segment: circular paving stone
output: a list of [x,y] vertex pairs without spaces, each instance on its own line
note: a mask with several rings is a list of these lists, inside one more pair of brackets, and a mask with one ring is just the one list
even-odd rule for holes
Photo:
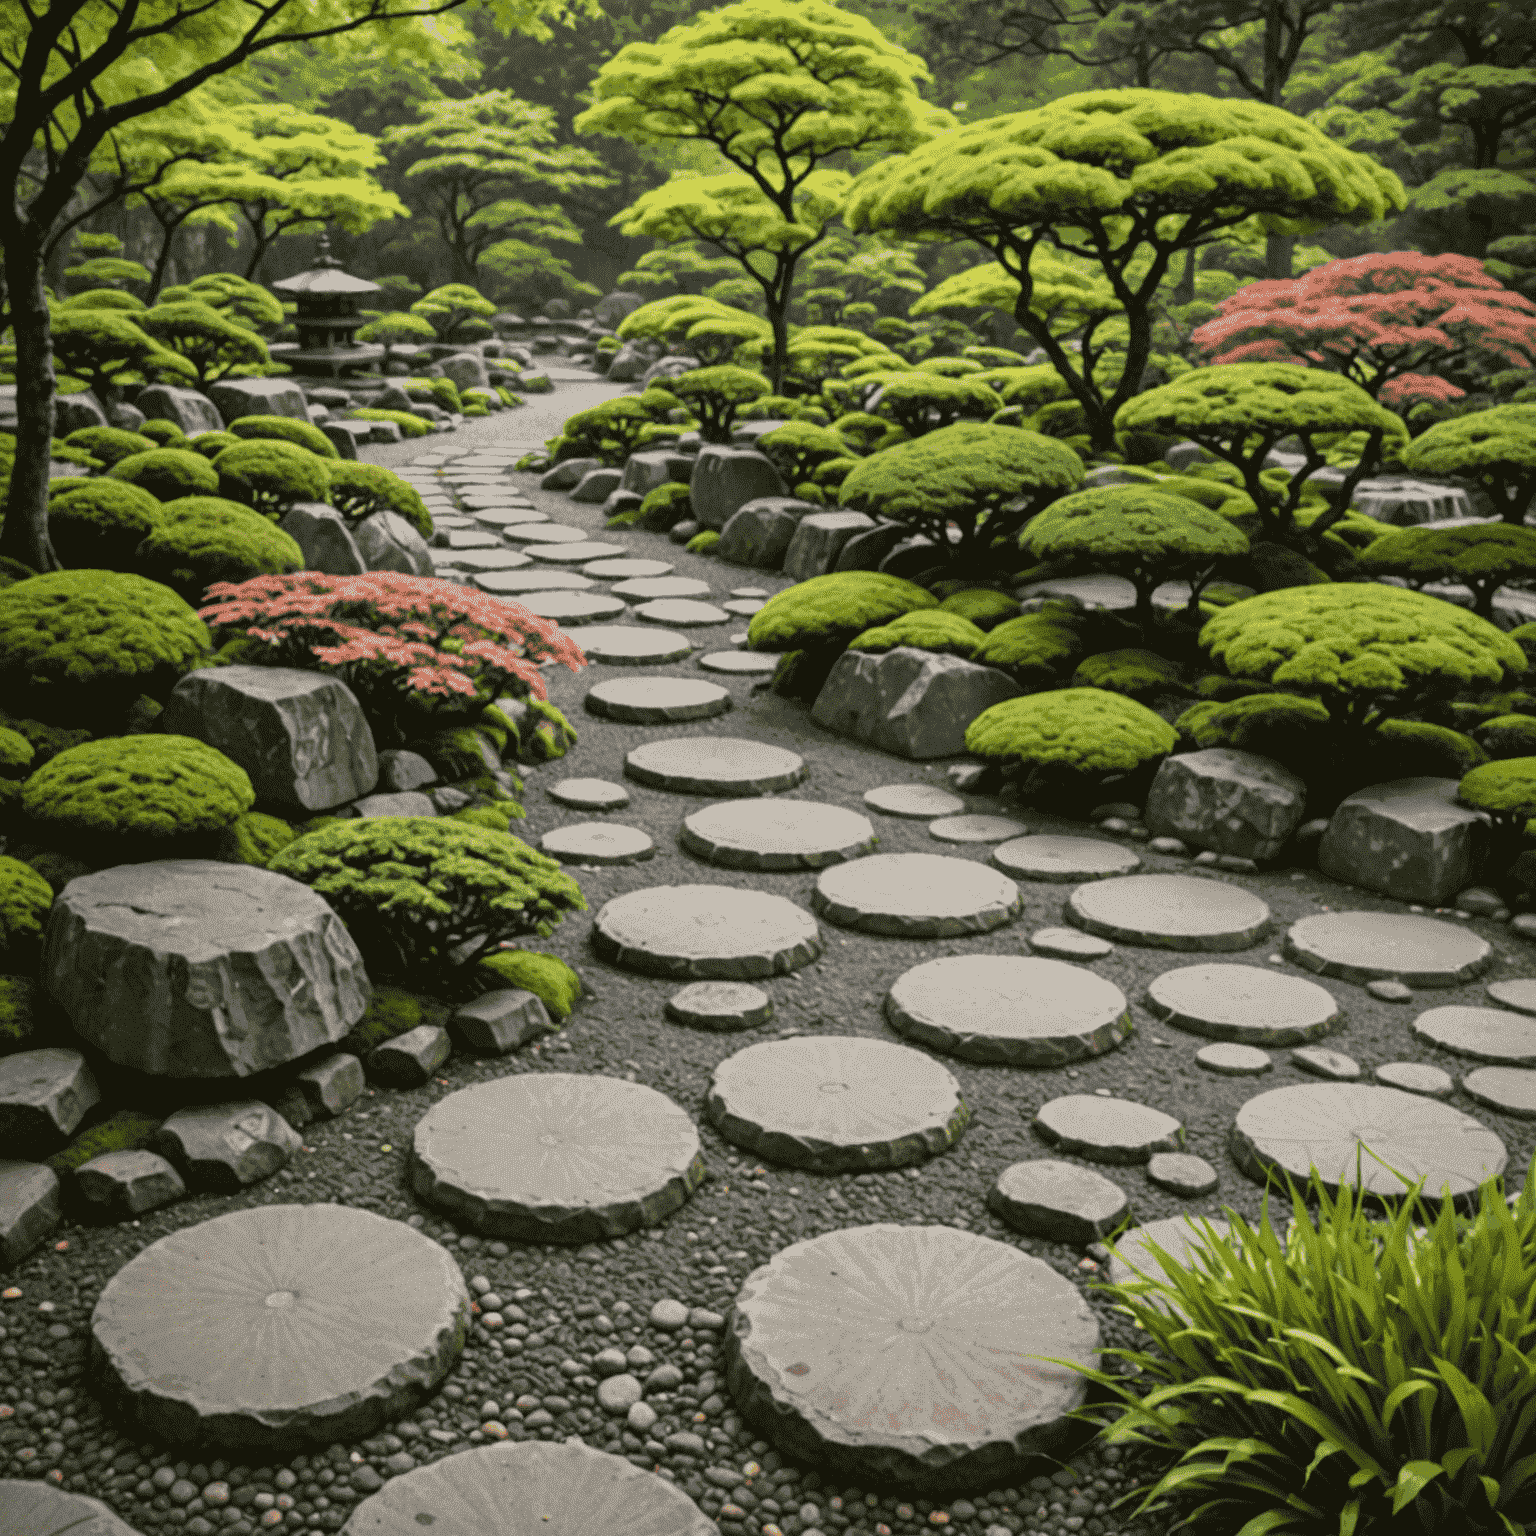
[[738,599],[727,600],[721,605],[727,613],[741,617],[749,617],[760,611],[767,604],[765,599]]
[[1052,883],[1075,883],[1130,874],[1141,868],[1141,859],[1130,848],[1106,841],[1091,838],[1042,834],[1016,838],[994,849],[992,862],[1013,878]]
[[732,589],[730,594],[733,598],[744,599],[765,599],[771,595],[769,589],[751,586],[745,586]]
[[769,1021],[773,1014],[773,1005],[767,994],[757,987],[737,982],[698,982],[685,987],[671,997],[665,1005],[667,1016],[680,1023],[717,1032],[731,1032],[756,1027]]
[[726,1342],[728,1387],[745,1415],[789,1455],[833,1470],[839,1479],[936,1491],[1019,1481],[1031,1459],[1061,1450],[1073,1438],[1069,1414],[1086,1400],[1086,1383],[1079,1374],[1040,1357],[1098,1364],[1099,1324],[1079,1291],[1042,1261],[998,1241],[940,1226],[916,1227],[881,1224],[837,1231],[787,1247],[749,1277],[738,1296]]
[[957,1081],[939,1062],[906,1046],[861,1037],[805,1036],[752,1045],[723,1060],[715,1069],[706,1100],[706,1116],[727,1139],[770,1161],[827,1173],[901,1167],[947,1149],[961,1137],[971,1116]]
[[1176,874],[1139,874],[1088,883],[1071,892],[1065,914],[1074,925],[1099,936],[1149,947],[1202,952],[1229,952],[1249,948],[1268,931],[1270,916],[1268,906],[1256,896],[1238,886],[1215,880]]
[[958,815],[938,819],[930,823],[928,829],[931,836],[941,841],[958,844],[998,842],[1017,837],[1026,830],[1023,825],[1009,818],[980,815]]
[[1169,1192],[1187,1198],[1199,1197],[1216,1190],[1220,1177],[1210,1163],[1192,1154],[1167,1152],[1154,1155],[1147,1164],[1147,1174],[1152,1183]]
[[620,557],[599,560],[584,568],[584,575],[608,580],[621,580],[665,576],[675,568],[671,563],[653,559]]
[[1448,987],[1472,979],[1487,969],[1495,957],[1491,945],[1467,927],[1412,914],[1359,911],[1340,913],[1322,913],[1298,920],[1287,932],[1284,947],[1287,957],[1315,973],[1361,983],[1379,979],[1394,979],[1411,986]]
[[444,1377],[462,1350],[470,1318],[469,1298],[457,1261],[440,1245],[406,1225],[361,1210],[325,1203],[268,1205],[237,1211],[170,1233],[130,1260],[104,1287],[91,1320],[95,1356],[131,1419],[149,1435],[177,1444],[208,1442],[244,1452],[357,1440],[400,1418]]
[[483,1235],[526,1242],[585,1243],[655,1225],[681,1207],[706,1176],[697,1131],[688,1115],[668,1098],[645,1085],[598,1075],[542,1073],[503,1077],[450,1094],[433,1105],[416,1125],[410,1169],[411,1187],[419,1198]]
[[773,654],[738,651],[720,651],[703,654],[699,659],[698,665],[707,670],[726,674],[760,676],[771,675],[777,668],[780,658]]
[[645,622],[684,628],[711,626],[728,621],[729,616],[723,610],[712,604],[685,599],[660,599],[642,603],[633,610],[636,617]]
[[822,873],[811,898],[814,909],[832,923],[858,931],[910,938],[948,937],[989,931],[1009,922],[1022,910],[1022,897],[1014,883],[978,862],[941,855],[919,854],[874,855]]
[[865,804],[878,813],[905,819],[931,820],[935,818],[960,814],[964,811],[964,800],[935,786],[920,784],[901,784],[877,787],[866,792],[863,797]]
[[495,574],[492,578],[479,580],[476,584],[496,595],[522,597],[528,594],[548,593],[557,591],[576,592],[592,589],[597,585],[592,580],[576,573],[535,568]]
[[1516,978],[1488,983],[1485,990],[1489,996],[1505,1008],[1536,1016],[1536,978]]
[[1451,1005],[1428,1010],[1418,1016],[1413,1025],[1414,1034],[1429,1043],[1458,1055],[1503,1066],[1536,1067],[1536,1020],[1504,1009],[1462,1005]]
[[636,603],[662,599],[708,598],[712,590],[707,582],[677,576],[636,577],[620,582],[611,589],[615,595]]
[[1113,952],[1114,946],[1106,940],[1069,928],[1053,927],[1039,930],[1030,936],[1029,945],[1032,952],[1038,955],[1062,959],[1097,959],[1106,957]]
[[1232,963],[1211,963],[1177,968],[1156,978],[1147,989],[1145,1000],[1150,1011],[1173,1026],[1216,1040],[1268,1045],[1298,1045],[1321,1038],[1341,1022],[1344,1015],[1333,995],[1316,983],[1280,972]]
[[1097,1171],[1052,1159],[1035,1159],[1015,1163],[1004,1169],[987,1197],[988,1208],[1009,1226],[1025,1234],[1059,1242],[1085,1245],[1102,1239],[1124,1219],[1130,1208],[1128,1196],[1121,1187]]
[[584,632],[579,643],[588,662],[612,665],[645,666],[669,663],[686,658],[694,649],[692,643],[678,633],[647,629],[633,625],[593,626]]
[[593,811],[603,811],[621,808],[629,804],[630,796],[621,785],[595,778],[562,780],[547,789],[546,793],[558,803],[574,809]]
[[784,748],[740,738],[724,737],[684,737],[647,743],[631,751],[625,758],[625,774],[650,787],[687,793],[738,796],[758,796],[792,788],[806,778],[808,771],[802,757]]
[[716,1536],[717,1528],[675,1485],[616,1456],[576,1443],[529,1442],[484,1446],[457,1453],[389,1480],[381,1490],[359,1504],[343,1528],[344,1536],[419,1536],[430,1525],[433,1536],[591,1536],[623,1532],[625,1536]]
[[528,551],[538,559],[553,564],[586,566],[595,561],[622,554],[625,547],[610,543],[594,541],[575,543],[541,543],[528,546]]
[[493,507],[476,510],[474,516],[475,523],[492,528],[503,528],[547,522],[551,520],[549,514],[538,511],[525,504],[499,502]]
[[855,811],[816,802],[767,798],[729,801],[696,811],[685,818],[679,840],[684,849],[709,863],[728,868],[774,871],[817,869],[859,857],[873,848],[877,840],[869,820]]
[[1200,1268],[1198,1252],[1208,1246],[1207,1224],[1218,1240],[1228,1238],[1230,1223],[1219,1219],[1193,1221],[1184,1215],[1151,1222],[1131,1229],[1114,1242],[1107,1278],[1111,1283],[1125,1285],[1147,1278],[1164,1281],[1167,1273],[1151,1250],[1153,1244],[1164,1250],[1178,1266]]
[[65,1491],[43,1482],[0,1479],[0,1536],[83,1536],[138,1536],[108,1506],[96,1499]]
[[1043,1138],[1063,1151],[1096,1162],[1118,1166],[1144,1163],[1156,1152],[1182,1150],[1185,1130],[1179,1120],[1151,1107],[1119,1098],[1074,1093],[1051,1100],[1041,1106],[1033,1123]]
[[1373,1073],[1378,1081],[1405,1091],[1441,1100],[1448,1099],[1455,1088],[1451,1076],[1439,1067],[1429,1064],[1410,1062],[1388,1062],[1377,1066]]
[[1117,986],[1085,969],[1058,960],[1032,957],[974,955],[931,960],[908,971],[894,983],[885,1001],[885,1016],[895,1030],[930,1048],[971,1061],[1029,1066],[1057,1066],[1106,1053],[1128,1036],[1133,1028],[1126,998]]
[[1263,1184],[1271,1172],[1286,1171],[1298,1184],[1306,1184],[1314,1166],[1329,1192],[1354,1181],[1358,1153],[1364,1191],[1380,1197],[1401,1197],[1405,1189],[1398,1172],[1411,1180],[1425,1178],[1424,1197],[1434,1200],[1448,1183],[1454,1197],[1468,1194],[1484,1181],[1501,1174],[1508,1160],[1503,1142],[1473,1118],[1445,1104],[1394,1087],[1345,1083],[1323,1083],[1277,1088],[1250,1099],[1239,1111],[1230,1136],[1230,1153],[1245,1174]]
[[1219,1075],[1228,1076],[1259,1076],[1271,1069],[1272,1061],[1267,1052],[1250,1045],[1223,1042],[1206,1046],[1196,1053],[1196,1061],[1203,1068]]
[[1528,1120],[1536,1119],[1536,1071],[1510,1067],[1494,1066],[1475,1069],[1463,1077],[1461,1087],[1474,1100],[1492,1109],[1516,1118]]
[[570,627],[608,621],[625,611],[624,602],[599,592],[567,591],[528,594],[523,599],[521,605],[536,615]]
[[1320,1046],[1306,1046],[1291,1050],[1291,1057],[1297,1066],[1313,1075],[1341,1082],[1355,1082],[1363,1075],[1359,1064],[1346,1054]]
[[732,709],[732,697],[727,689],[700,679],[668,677],[641,677],[608,680],[593,687],[585,696],[585,706],[594,714],[619,722],[645,725],[683,722],[722,715]]
[[610,823],[584,823],[552,830],[541,838],[541,850],[567,864],[582,864],[596,866],[619,866],[636,864],[655,856],[655,844],[649,835],[639,829]]
[[542,524],[534,523],[524,523],[509,527],[503,536],[508,540],[520,544],[572,545],[590,542],[590,535],[583,530],[566,525],[551,522]]
[[644,974],[701,979],[750,980],[793,971],[817,958],[824,948],[813,917],[781,896],[724,886],[695,884],[644,889],[611,899],[598,912],[592,931],[593,949],[606,961]]

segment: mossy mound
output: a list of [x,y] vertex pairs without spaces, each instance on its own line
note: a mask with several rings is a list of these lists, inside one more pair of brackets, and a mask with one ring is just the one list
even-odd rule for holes
[[1172,751],[1178,739],[1174,728],[1151,710],[1129,698],[1095,688],[1069,688],[1008,700],[989,708],[974,720],[966,733],[965,748],[974,755],[1021,770],[1027,779],[1068,779],[1098,781],[1129,775],[1152,766]]
[[1005,621],[990,631],[972,659],[978,663],[1005,671],[1027,691],[1055,688],[1077,667],[1085,649],[1083,616],[1065,605],[1049,607]]
[[1536,813],[1536,755],[1490,762],[1474,768],[1461,779],[1458,792],[1461,802],[1490,816],[1496,829],[1506,834],[1519,831]]
[[86,427],[69,433],[63,440],[67,446],[80,449],[106,466],[110,467],[134,455],[152,452],[157,445],[153,439],[142,434],[109,427]]
[[639,510],[638,525],[650,531],[665,532],[691,516],[691,506],[688,486],[677,482],[669,482],[651,490],[645,497]]
[[1526,714],[1510,713],[1495,716],[1476,727],[1470,734],[1492,761],[1536,755],[1536,718]]
[[325,502],[330,484],[326,461],[296,444],[276,440],[244,441],[221,451],[211,464],[216,474],[215,490],[223,498],[243,504],[275,519],[299,502]]
[[231,432],[219,430],[202,432],[188,441],[188,448],[211,460],[226,448],[239,444],[243,440]]
[[433,520],[419,493],[406,481],[386,468],[373,464],[338,459],[325,465],[329,483],[327,501],[347,518],[356,521],[381,511],[393,512],[405,518],[424,539],[430,540],[434,532]]
[[139,487],[161,503],[182,497],[214,494],[218,490],[219,476],[206,458],[193,451],[177,448],[157,448],[122,458],[107,471],[108,477]]
[[36,1047],[43,1043],[42,1021],[45,1001],[40,985],[30,977],[15,975],[0,975],[0,1056]]
[[720,541],[722,535],[718,530],[707,529],[701,531],[688,540],[685,547],[688,552],[698,555],[711,555]]
[[984,632],[990,632],[1001,624],[1020,615],[1020,606],[1017,600],[1006,593],[994,589],[974,588],[944,596],[940,604],[942,610],[959,615]]
[[62,1177],[73,1172],[94,1158],[112,1152],[145,1149],[163,1121],[132,1110],[120,1110],[76,1135],[63,1150],[46,1159],[46,1164]]
[[83,478],[61,483],[49,496],[48,533],[58,557],[67,568],[93,568],[135,572],[139,545],[162,523],[162,503],[140,486],[107,478]]
[[542,1000],[552,1019],[560,1022],[569,1016],[584,990],[581,978],[575,970],[556,956],[513,949],[501,951],[482,960],[477,967],[477,979],[485,989],[518,988],[532,993]]
[[304,554],[294,539],[250,507],[215,496],[194,496],[166,503],[159,523],[147,534],[136,556],[142,570],[193,603],[199,602],[208,586],[216,582],[241,582],[257,576],[304,570]]
[[163,448],[180,447],[189,441],[186,434],[179,424],[167,418],[151,418],[141,423],[137,430]]
[[236,419],[228,424],[228,432],[240,440],[274,440],[292,443],[324,459],[338,459],[339,455],[335,447],[320,429],[311,423],[281,416],[253,415]]
[[1175,726],[1185,746],[1193,749],[1224,748],[1249,751],[1272,758],[1297,769],[1317,759],[1330,726],[1328,710],[1319,701],[1287,694],[1259,693],[1228,699],[1210,699],[1194,705],[1178,717]]
[[344,1047],[363,1057],[380,1045],[422,1025],[444,1026],[451,1011],[447,1004],[388,983],[375,983],[367,1010],[342,1043]]
[[936,608],[918,610],[901,616],[890,623],[873,628],[855,637],[849,644],[849,649],[881,653],[901,647],[909,647],[970,660],[986,639],[983,631],[960,615]]
[[54,897],[52,888],[32,867],[16,858],[0,854],[0,971],[19,973],[31,971],[38,962],[43,931]]
[[783,652],[813,648],[844,649],[856,636],[911,612],[940,606],[931,593],[911,582],[874,572],[843,572],[810,578],[776,594],[751,619],[748,631],[750,648],[761,651]]
[[1094,687],[1137,699],[1165,693],[1185,691],[1186,686],[1181,669],[1167,658],[1145,649],[1126,648],[1102,652],[1084,659],[1072,679],[1072,687]]
[[1424,721],[1389,719],[1378,725],[1371,744],[1373,756],[1379,766],[1375,771],[1392,778],[1411,777],[1445,777],[1458,779],[1490,760],[1488,752],[1472,737],[1450,728]]
[[526,711],[517,727],[518,741],[516,756],[521,763],[532,765],[552,761],[562,757],[579,740],[577,730],[559,708],[548,701],[530,698],[525,701]]
[[242,815],[222,834],[214,857],[220,861],[248,865],[265,869],[277,854],[295,840],[298,835],[290,823],[269,814],[249,811]]

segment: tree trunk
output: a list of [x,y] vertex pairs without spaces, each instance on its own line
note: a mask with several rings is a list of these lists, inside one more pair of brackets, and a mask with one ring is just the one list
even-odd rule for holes
[[1269,234],[1266,241],[1266,278],[1273,280],[1290,280],[1293,275],[1293,260],[1296,240],[1294,236],[1275,234]]
[[14,219],[5,234],[4,257],[6,288],[16,348],[17,409],[16,452],[10,481],[6,515],[0,530],[0,554],[20,561],[41,572],[60,568],[47,536],[47,506],[51,444],[54,429],[56,385],[41,245],[25,225],[17,233]]
[[1196,295],[1196,277],[1198,248],[1192,248],[1186,252],[1184,265],[1174,295],[1175,305],[1186,305],[1194,302]]

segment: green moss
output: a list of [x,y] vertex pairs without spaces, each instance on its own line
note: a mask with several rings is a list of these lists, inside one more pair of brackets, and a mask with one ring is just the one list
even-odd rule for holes
[[325,466],[330,484],[326,500],[348,519],[356,521],[381,511],[392,512],[406,519],[424,539],[430,540],[434,532],[434,524],[429,511],[413,486],[391,471],[375,464],[336,459]]
[[422,1025],[444,1026],[450,1012],[448,1006],[437,1000],[385,983],[374,983],[368,1009],[342,1042],[357,1055],[364,1056],[380,1045]]
[[549,701],[530,698],[525,701],[528,712],[519,728],[518,758],[523,764],[533,765],[561,758],[578,740],[578,733],[561,711]]
[[568,1017],[583,992],[583,984],[577,972],[558,957],[521,950],[503,950],[482,960],[477,968],[477,980],[485,990],[517,988],[533,993],[542,1000],[552,1019],[560,1021]]
[[371,407],[356,407],[349,412],[349,419],[393,422],[401,429],[403,437],[416,438],[431,434],[434,429],[430,423],[412,413]]
[[882,653],[904,646],[970,660],[986,638],[983,631],[960,615],[935,608],[919,610],[901,616],[887,624],[875,627],[854,638],[849,644],[849,649]]
[[639,526],[651,531],[666,532],[677,523],[691,517],[691,507],[688,486],[677,482],[669,482],[651,490],[645,497],[640,508]]
[[25,777],[32,769],[36,752],[31,742],[20,733],[0,724],[0,779],[17,779]]
[[776,594],[751,619],[748,632],[751,649],[763,651],[790,651],[811,648],[841,650],[859,634],[916,610],[939,607],[933,595],[913,583],[875,572],[842,572],[810,578]]
[[[8,556],[0,556],[0,590],[35,576],[40,572]],[[0,459],[0,501],[3,501],[6,483],[4,472],[4,462]]]
[[221,836],[214,857],[220,861],[252,866],[265,869],[277,853],[294,841],[298,834],[286,821],[268,814],[249,811],[239,817]]
[[219,496],[241,503],[271,517],[279,517],[297,502],[325,502],[330,484],[326,461],[297,445],[283,441],[267,440],[244,442],[221,451],[213,462]]
[[[516,820],[524,819],[526,815],[524,808],[513,798],[507,787],[488,774],[484,774],[459,781],[458,787],[478,795],[485,801],[492,803],[499,810],[504,810],[509,818]],[[522,779],[504,765],[501,772],[509,777],[516,792],[521,793],[524,787]]]
[[1050,607],[1003,622],[990,631],[972,659],[977,663],[1003,670],[1028,691],[1057,687],[1075,668],[1084,652],[1084,621],[1079,614],[1063,605]]
[[1458,796],[1464,804],[1488,814],[1497,830],[1507,835],[1521,830],[1536,813],[1536,755],[1489,762],[1472,769],[1460,781]]
[[179,447],[188,441],[186,433],[176,422],[163,418],[150,418],[141,424],[138,429],[139,434],[149,438],[162,447]]
[[1511,758],[1536,755],[1536,719],[1527,714],[1500,714],[1481,723],[1471,732],[1471,736],[1492,760],[1503,760]]
[[0,1056],[35,1047],[41,1043],[41,1022],[43,1007],[42,989],[37,982],[28,977],[13,975],[0,975]]
[[1172,726],[1151,710],[1129,698],[1096,688],[1068,688],[1005,701],[986,710],[972,722],[965,736],[966,749],[973,754],[1020,771],[1027,785],[1071,781],[1100,782],[1151,767],[1172,751],[1178,738]]
[[686,550],[691,553],[701,555],[710,555],[721,540],[721,535],[718,530],[708,529],[700,532],[692,537],[685,546]]
[[1316,700],[1278,693],[1258,693],[1225,700],[1213,699],[1194,705],[1174,722],[1184,744],[1194,749],[1223,748],[1246,750],[1270,757],[1295,768],[1317,755],[1330,723],[1327,709]]
[[199,433],[196,437],[189,439],[187,447],[212,461],[224,449],[238,444],[243,440],[231,432],[218,430]]
[[0,854],[0,968],[8,972],[24,972],[33,968],[38,960],[43,930],[55,896],[47,881],[27,864],[15,858]]
[[641,507],[633,507],[627,510],[617,513],[605,520],[604,527],[608,529],[613,529],[636,526],[640,523],[643,514]]
[[124,481],[147,492],[158,501],[165,502],[181,497],[214,494],[219,488],[219,476],[206,458],[190,450],[177,448],[159,448],[120,459],[107,473],[110,478]]
[[1529,662],[1536,658],[1536,623],[1526,623],[1508,631],[1508,637],[1521,647]]
[[490,739],[498,752],[504,757],[516,746],[517,728],[504,712],[493,704],[485,708],[476,719],[475,728]]
[[61,1176],[71,1173],[93,1159],[111,1152],[145,1149],[163,1121],[132,1110],[120,1110],[74,1137],[63,1150],[46,1159],[46,1164]]
[[493,765],[486,756],[496,757],[495,749],[471,727],[467,726],[439,732],[409,742],[408,749],[426,758],[445,782],[452,784],[484,773]]
[[145,538],[136,556],[141,569],[192,602],[199,602],[208,586],[216,582],[242,582],[255,576],[304,570],[304,554],[295,540],[252,508],[222,498],[196,496],[169,502],[163,507],[161,520]]
[[1458,778],[1489,761],[1489,755],[1474,738],[1447,727],[1423,721],[1390,719],[1379,724],[1372,746],[1383,772],[1393,778],[1428,776]]
[[141,543],[162,521],[162,504],[140,486],[107,478],[93,478],[64,483],[50,498],[48,513],[49,538],[65,567],[129,571],[138,569],[136,558]]
[[466,807],[451,813],[451,818],[494,831],[507,832],[514,817],[509,808],[512,802],[500,802],[494,805],[480,805]]
[[1072,687],[1093,687],[1139,699],[1162,693],[1185,691],[1186,685],[1181,669],[1167,658],[1145,649],[1126,648],[1107,651],[1084,658],[1072,679]]
[[959,615],[983,631],[989,632],[1008,620],[1019,616],[1020,604],[1006,593],[990,588],[973,588],[944,596],[939,607],[945,611]]
[[154,440],[142,434],[108,427],[92,427],[79,429],[68,434],[63,440],[68,446],[82,450],[105,465],[110,467],[128,457],[153,451],[157,445]]
[[335,447],[320,429],[310,422],[278,416],[254,415],[236,419],[228,424],[228,431],[237,438],[244,440],[277,440],[292,443],[324,459],[338,459],[339,455]]

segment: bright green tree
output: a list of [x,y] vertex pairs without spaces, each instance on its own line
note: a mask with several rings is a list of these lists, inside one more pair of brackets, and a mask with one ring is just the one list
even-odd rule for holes
[[[60,308],[53,318],[51,330],[52,351],[64,375],[80,380],[104,404],[115,402],[120,381],[127,377],[168,380],[191,385],[196,375],[190,364],[155,340],[136,322],[144,317],[115,310]],[[11,505],[15,506],[16,476],[14,469],[11,484]]]
[[1438,422],[1407,446],[1402,455],[1405,467],[1417,474],[1448,476],[1472,481],[1488,494],[1505,523],[1521,527],[1536,497],[1536,404],[1509,404]]
[[409,314],[424,319],[432,326],[439,340],[444,340],[464,323],[476,318],[484,319],[495,313],[496,306],[468,284],[454,284],[440,285],[411,305]]
[[1416,589],[1430,582],[1443,581],[1464,584],[1473,594],[1473,612],[1492,620],[1494,597],[1500,588],[1516,580],[1527,583],[1536,577],[1536,529],[1469,523],[1458,527],[1394,529],[1384,533],[1358,555],[1361,568],[1371,574],[1401,577]]
[[205,389],[213,382],[233,374],[257,372],[269,361],[267,348],[260,336],[206,304],[195,302],[160,304],[135,318],[140,328],[170,350],[185,358],[196,371],[198,388]]

